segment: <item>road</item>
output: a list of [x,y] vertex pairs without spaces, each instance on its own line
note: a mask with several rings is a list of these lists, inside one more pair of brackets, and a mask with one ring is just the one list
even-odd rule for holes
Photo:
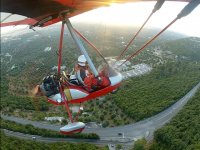
[[[127,125],[115,127],[103,128],[87,128],[82,132],[85,133],[96,133],[100,136],[100,140],[91,141],[82,139],[82,141],[94,143],[98,145],[98,144],[119,143],[130,144],[134,141],[143,137],[147,139],[148,140],[152,140],[154,131],[161,127],[165,124],[171,120],[171,118],[175,116],[182,108],[194,95],[196,93],[200,86],[200,82],[192,89],[182,98],[174,104],[168,108],[154,116],[151,117],[138,122]],[[45,124],[40,122],[32,121],[24,119],[11,116],[7,116],[1,115],[2,118],[8,120],[14,121],[18,123],[25,124],[31,124],[36,127],[59,131],[59,130],[61,126]],[[70,139],[50,138],[45,138],[38,136],[38,139],[45,140],[50,142],[54,141],[62,141],[64,140],[72,142],[76,140],[76,142],[80,142],[81,139],[74,139],[70,141]],[[19,137],[21,134],[17,133],[17,135],[14,134],[17,132],[7,133],[10,131],[7,131],[6,134]],[[118,133],[122,133],[123,137],[118,135]]]
[[[7,136],[11,136],[15,137],[29,140],[33,140],[33,137],[35,137],[35,140],[38,141],[47,143],[60,142],[65,142],[78,143],[82,142],[80,143],[88,143],[97,145],[102,146],[110,144],[116,145],[114,144],[119,144],[119,142],[117,141],[111,141],[90,139],[85,139],[69,138],[52,138],[51,136],[51,138],[39,136],[35,135],[25,134],[17,132],[10,131],[5,129],[2,129]],[[124,143],[130,145],[132,144],[128,142]]]

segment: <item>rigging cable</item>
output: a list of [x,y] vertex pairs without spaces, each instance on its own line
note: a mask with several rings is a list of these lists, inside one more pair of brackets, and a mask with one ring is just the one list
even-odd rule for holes
[[154,6],[154,8],[151,13],[143,24],[134,36],[130,41],[125,48],[117,58],[118,61],[128,49],[129,47],[140,32],[151,17],[157,10],[159,10],[165,1],[166,0],[157,0],[157,2]]
[[190,2],[184,7],[174,20],[170,23],[156,35],[139,49],[126,59],[127,60],[123,62],[119,67],[126,63],[128,61],[132,58],[138,54],[143,50],[153,41],[162,33],[168,28],[175,22],[179,19],[181,19],[181,18],[186,16],[194,10],[200,3],[200,1],[198,0],[193,0]]
[[102,57],[106,64],[108,64],[108,62],[107,62],[102,54],[91,42],[78,31],[75,29],[73,30],[88,44]]
[[[63,20],[62,22],[60,34],[59,50],[58,63],[58,76],[60,76],[62,59],[62,53],[63,43],[64,29],[65,21]],[[63,90],[63,88],[60,84],[59,86],[59,90],[61,94],[61,99],[65,100],[64,101],[65,106],[69,116],[71,122],[73,123],[73,120],[72,115],[70,111],[70,109],[68,103],[68,99],[67,99]],[[69,90],[68,88],[67,90]]]

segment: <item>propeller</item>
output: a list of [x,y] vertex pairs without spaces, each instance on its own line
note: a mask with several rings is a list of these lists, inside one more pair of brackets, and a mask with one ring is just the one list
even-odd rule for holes
[[36,85],[30,92],[29,96],[31,97],[36,111],[39,111],[40,109],[39,99],[42,95],[43,96],[45,95],[41,92],[40,87],[40,85]]
[[31,97],[35,97],[44,96],[42,92],[41,93],[40,85],[36,85],[31,91]]

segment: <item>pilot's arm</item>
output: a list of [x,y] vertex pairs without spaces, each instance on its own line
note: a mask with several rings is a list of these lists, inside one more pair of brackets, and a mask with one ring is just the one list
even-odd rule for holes
[[81,84],[85,85],[80,73],[80,71],[79,69],[76,73],[76,76],[78,80]]

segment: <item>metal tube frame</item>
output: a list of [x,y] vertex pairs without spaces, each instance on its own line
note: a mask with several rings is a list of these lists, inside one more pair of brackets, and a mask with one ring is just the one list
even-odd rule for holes
[[89,66],[95,77],[98,77],[99,74],[90,58],[80,39],[79,39],[77,35],[74,31],[73,27],[70,21],[66,16],[64,19],[64,20],[68,29],[69,30],[72,37],[76,44],[76,45],[81,52],[85,57],[87,61]]
[[[61,72],[62,56],[63,40],[64,31],[64,27],[65,21],[62,22],[60,37],[59,48],[58,63],[58,74],[60,77]],[[59,85],[60,86],[59,90],[60,90],[61,97],[64,101],[65,105],[65,107],[69,116],[70,121],[73,123],[73,120],[72,115],[70,111],[69,105],[68,104],[68,100],[67,100],[62,87],[63,86]]]
[[64,29],[64,22],[62,22],[61,30],[60,37],[59,47],[58,58],[58,74],[60,77],[61,70],[62,56],[63,41]]
[[[58,65],[58,75],[60,75],[61,71],[62,55],[63,38],[64,30],[64,25],[65,23],[68,28],[68,31],[69,29],[71,35],[77,46],[81,52],[85,57],[87,61],[89,66],[93,73],[94,73],[95,77],[98,77],[98,72],[95,67],[88,54],[83,45],[81,41],[78,37],[76,33],[74,31],[73,27],[71,23],[67,17],[65,17],[62,23],[61,30],[60,39],[59,48]],[[69,108],[68,102],[66,98],[63,90],[60,84],[60,91],[62,99],[64,99],[65,106],[69,116],[71,122],[75,122],[74,121],[72,117],[72,115]],[[77,115],[77,117],[76,120],[78,117]]]

